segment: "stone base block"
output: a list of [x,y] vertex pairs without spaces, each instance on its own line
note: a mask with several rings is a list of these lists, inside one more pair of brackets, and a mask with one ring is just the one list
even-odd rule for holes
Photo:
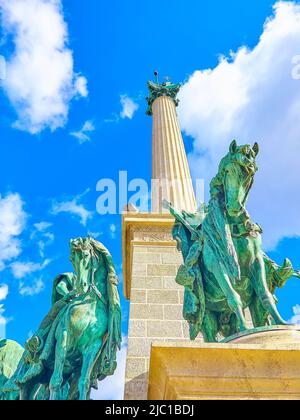
[[296,327],[276,327],[268,330],[253,331],[248,335],[233,337],[231,343],[221,344],[177,343],[168,342],[162,343],[157,342],[152,344],[148,400],[300,400],[300,330]]

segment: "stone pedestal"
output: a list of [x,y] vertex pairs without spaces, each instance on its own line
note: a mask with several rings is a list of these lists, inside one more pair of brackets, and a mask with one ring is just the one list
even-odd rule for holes
[[[188,323],[183,320],[182,312],[183,296],[183,288],[176,284],[175,279],[178,269],[182,262],[182,256],[177,250],[171,234],[174,220],[170,215],[136,214],[123,214],[123,270],[124,294],[131,302],[130,307],[126,377],[125,400],[142,400],[147,399],[148,385],[148,377],[151,346],[154,341],[189,343]],[[203,340],[199,338],[199,345]]]
[[262,400],[300,400],[300,327],[273,327],[250,331],[251,332],[234,337],[228,343],[218,344],[203,344],[191,343],[157,342],[152,344],[148,400]]

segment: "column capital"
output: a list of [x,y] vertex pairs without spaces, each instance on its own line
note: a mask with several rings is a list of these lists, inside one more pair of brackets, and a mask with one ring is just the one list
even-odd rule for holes
[[166,96],[171,98],[174,102],[176,107],[177,107],[179,103],[179,99],[177,97],[181,87],[181,84],[174,84],[170,82],[166,82],[161,84],[152,82],[153,81],[149,81],[148,83],[148,87],[150,95],[149,95],[146,99],[148,103],[148,108],[146,113],[148,116],[152,116],[152,106],[156,99],[160,97]]

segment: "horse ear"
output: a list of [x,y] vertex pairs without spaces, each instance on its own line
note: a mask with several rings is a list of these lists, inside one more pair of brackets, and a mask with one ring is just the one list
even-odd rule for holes
[[253,150],[256,156],[259,154],[260,148],[258,143],[256,142],[253,147]]
[[233,141],[230,146],[230,150],[231,154],[235,154],[237,150],[237,144],[236,140],[233,140]]

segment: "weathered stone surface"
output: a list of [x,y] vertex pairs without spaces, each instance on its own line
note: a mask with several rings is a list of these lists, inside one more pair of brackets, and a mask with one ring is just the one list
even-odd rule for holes
[[163,288],[163,278],[161,277],[150,277],[142,276],[140,277],[133,277],[132,282],[132,290],[135,289],[143,289],[147,290],[150,289],[159,289]]
[[160,253],[138,253],[134,255],[133,262],[135,264],[142,263],[161,264],[162,262],[162,257]]
[[165,304],[179,304],[179,295],[177,290],[148,290],[147,293],[147,303],[150,304],[158,303]]
[[147,335],[148,337],[159,338],[181,338],[183,337],[182,330],[182,323],[179,321],[147,321]]
[[172,277],[164,277],[163,279],[163,283],[164,289],[179,290],[181,293],[183,289],[179,284],[176,283],[175,278],[171,276]]
[[157,320],[162,320],[163,318],[163,305],[151,304],[132,304],[131,307],[130,311],[130,315],[131,319],[135,320],[139,319],[140,320],[150,320],[148,319]]
[[147,321],[141,320],[134,320],[132,319],[129,325],[129,337],[134,338],[146,338],[147,333],[146,322]]
[[184,292],[183,291],[179,291],[179,295],[180,303],[183,304],[184,302]]
[[181,254],[177,253],[171,253],[167,254],[162,254],[162,263],[165,264],[172,264],[179,265],[183,263],[183,258]]
[[128,357],[130,358],[134,358],[138,357],[140,358],[144,357],[149,358],[152,341],[151,339],[143,338],[129,338],[128,341]]
[[146,262],[145,264],[140,263],[138,264],[133,264],[132,273],[133,276],[143,276],[147,275],[147,266]]
[[189,325],[187,321],[184,321],[182,325],[183,333],[184,338],[188,340],[190,337],[190,332]]
[[167,320],[177,320],[182,321],[183,319],[183,313],[182,305],[164,305],[164,319]]
[[133,380],[128,381],[126,386],[125,393],[125,400],[145,400],[147,399],[148,387],[148,377],[143,377],[143,379],[139,379]]
[[127,360],[127,377],[128,379],[132,379],[139,376],[144,374],[147,369],[147,359],[145,358],[131,358]]
[[175,277],[177,272],[177,268],[176,265],[161,265],[149,264],[147,267],[147,275],[150,276],[173,276]]
[[174,241],[172,246],[161,246],[149,247],[147,248],[148,252],[157,253],[161,253],[162,255],[167,254],[173,254],[177,251],[175,242]]
[[147,297],[146,290],[141,290],[133,289],[131,293],[131,301],[135,303],[147,303]]
[[300,400],[300,347],[299,340],[295,340],[295,331],[281,329],[283,330],[255,334],[251,334],[227,344],[209,344],[186,341],[184,344],[181,340],[177,342],[171,340],[153,343],[151,359],[149,385],[149,400],[184,400],[192,397],[196,400]]
[[[129,335],[126,377],[126,384],[125,399],[130,400],[147,399],[148,376],[151,342],[155,339],[161,339],[166,340],[169,336],[171,340],[184,342],[183,333],[183,323],[187,324],[182,318],[182,307],[180,303],[179,294],[183,294],[183,288],[178,285],[175,280],[178,266],[181,262],[181,256],[176,249],[174,242],[171,246],[149,246],[146,242],[142,249],[146,252],[141,251],[142,246],[133,246],[133,261],[132,272],[139,273],[144,271],[147,266],[146,274],[136,274],[131,277],[131,305],[129,327]],[[142,373],[143,361],[145,357],[146,365]],[[148,297],[145,304],[145,292]],[[135,268],[138,264],[143,267]]]
[[135,245],[135,253],[147,253],[148,251],[148,249],[142,245],[138,246],[140,245]]

